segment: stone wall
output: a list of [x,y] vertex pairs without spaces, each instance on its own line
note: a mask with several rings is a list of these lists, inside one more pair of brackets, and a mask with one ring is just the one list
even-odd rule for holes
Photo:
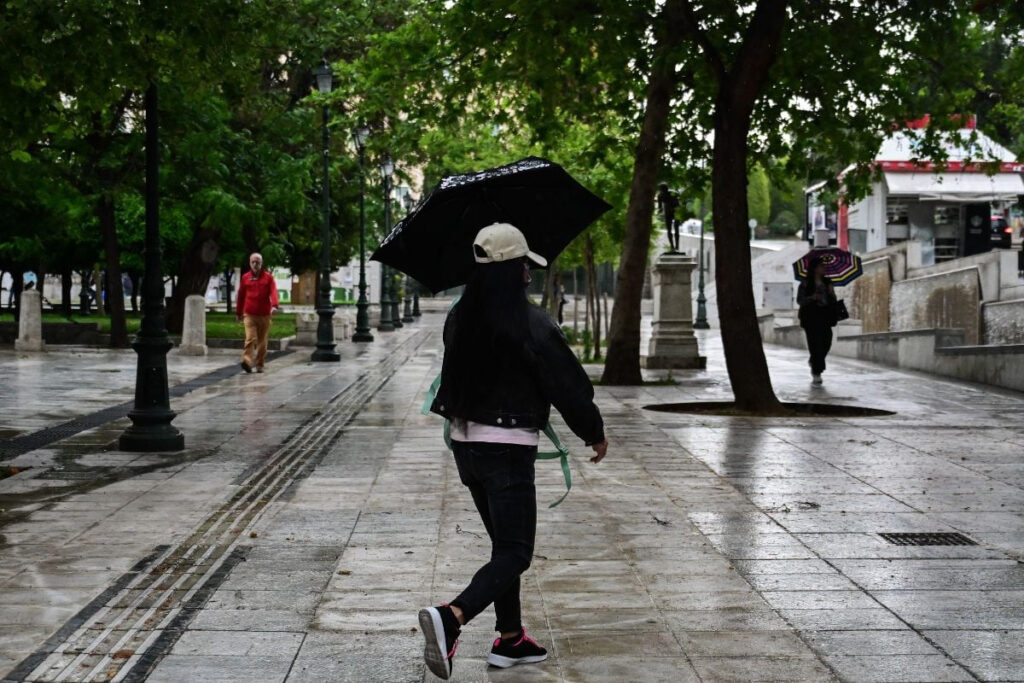
[[981,300],[988,302],[1004,300],[1011,297],[1004,296],[1004,290],[1014,288],[1019,285],[1017,266],[1017,252],[1003,249],[996,249],[987,252],[957,259],[926,267],[916,268],[911,264],[906,275],[908,279],[951,272],[971,268],[977,269],[981,285]]
[[889,303],[893,279],[891,261],[889,257],[883,256],[863,263],[864,274],[846,287],[846,295],[841,295],[846,301],[851,317],[861,321],[865,333],[889,331],[890,319]]
[[983,336],[985,344],[1024,344],[1024,299],[1012,301],[985,303],[982,308],[983,328]]
[[964,330],[965,342],[970,345],[978,344],[980,340],[981,319],[979,305],[982,294],[978,270],[975,266],[893,283],[891,287],[890,310],[890,330],[895,332],[931,328],[955,328]]

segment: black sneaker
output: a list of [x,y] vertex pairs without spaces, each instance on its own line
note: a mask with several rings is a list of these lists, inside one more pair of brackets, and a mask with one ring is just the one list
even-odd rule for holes
[[427,666],[437,677],[447,680],[451,675],[452,663],[458,644],[457,638],[460,634],[459,623],[450,607],[446,604],[436,607],[429,607],[420,610],[418,616],[420,627],[425,638],[424,658]]
[[487,659],[489,664],[502,668],[507,668],[519,664],[543,662],[547,657],[547,651],[529,636],[524,629],[519,637],[504,640],[499,637],[494,642]]
[[249,364],[244,361],[240,362],[240,366],[244,372],[248,373],[252,373],[252,368]]

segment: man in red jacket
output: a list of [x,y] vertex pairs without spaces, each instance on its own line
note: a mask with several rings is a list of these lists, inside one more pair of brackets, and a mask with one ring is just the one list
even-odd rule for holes
[[268,336],[272,313],[279,310],[278,295],[275,280],[269,272],[263,269],[263,259],[260,253],[252,253],[249,260],[250,270],[242,275],[236,300],[236,316],[239,321],[244,321],[245,339],[241,367],[248,374],[254,367],[259,374],[263,372],[268,342]]

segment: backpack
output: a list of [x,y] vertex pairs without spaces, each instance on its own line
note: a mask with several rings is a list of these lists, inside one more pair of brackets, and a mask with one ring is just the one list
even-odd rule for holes
[[[537,451],[536,460],[544,460],[559,459],[566,487],[565,493],[554,502],[548,505],[549,509],[559,505],[567,496],[571,489],[571,474],[568,462],[569,450],[561,441],[549,421],[542,430],[557,450],[545,452]],[[421,413],[426,415],[431,413],[430,408],[433,403],[441,381],[441,375],[438,374],[429,387],[426,398],[421,409]],[[450,419],[445,418],[443,429],[444,440],[447,448],[452,451],[452,443],[450,435],[451,427]]]

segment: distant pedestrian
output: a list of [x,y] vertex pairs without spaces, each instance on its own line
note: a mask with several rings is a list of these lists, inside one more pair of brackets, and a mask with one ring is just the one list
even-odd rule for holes
[[831,347],[833,337],[832,328],[837,323],[836,314],[837,300],[832,282],[825,274],[825,264],[819,259],[815,258],[809,262],[808,275],[799,286],[797,296],[799,323],[804,330],[810,355],[809,361],[812,377],[812,383],[818,385],[822,384],[821,374],[827,369],[825,359]]
[[276,285],[274,278],[263,266],[263,259],[260,253],[252,253],[249,260],[250,270],[242,275],[237,296],[236,311],[237,321],[244,322],[245,338],[241,364],[241,368],[249,374],[254,368],[258,374],[263,372],[268,343],[268,338],[272,314],[280,310]]
[[467,587],[451,602],[419,611],[419,622],[426,641],[424,655],[428,668],[441,679],[449,679],[460,629],[493,603],[499,637],[494,640],[487,662],[501,668],[546,660],[547,651],[526,634],[521,618],[520,575],[531,565],[536,531],[536,493],[533,475],[540,430],[547,424],[552,404],[560,412],[571,430],[595,451],[592,462],[601,462],[607,449],[602,418],[593,400],[593,386],[559,328],[543,310],[529,303],[525,288],[531,280],[529,262],[545,267],[546,260],[530,251],[524,235],[512,225],[501,223],[480,229],[473,243],[476,265],[460,300],[447,315],[443,337],[445,347],[440,385],[430,410],[449,418],[451,443],[460,479],[468,489],[492,543],[490,558],[475,574]]

